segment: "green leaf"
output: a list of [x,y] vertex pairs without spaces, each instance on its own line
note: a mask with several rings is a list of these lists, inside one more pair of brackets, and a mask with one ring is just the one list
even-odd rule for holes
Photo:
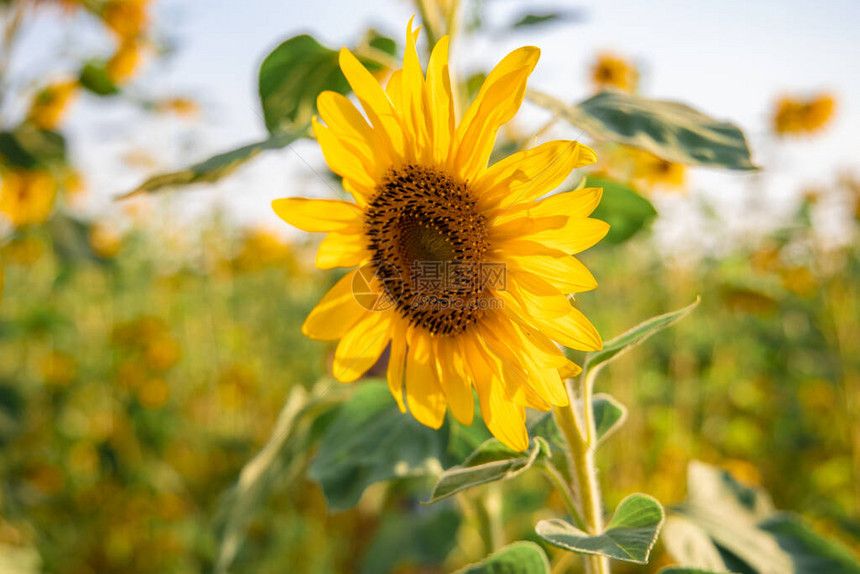
[[237,149],[217,155],[182,170],[159,175],[149,178],[133,190],[123,195],[120,199],[126,198],[145,193],[153,193],[169,188],[199,183],[213,183],[229,175],[263,151],[284,148],[304,135],[299,133],[283,133],[259,142],[247,145]]
[[640,96],[613,91],[602,92],[577,105],[569,105],[544,93],[529,91],[531,101],[554,112],[562,118],[596,138],[643,149],[666,160],[691,165],[700,165],[742,170],[757,170],[751,160],[749,148],[742,132],[733,124],[716,120],[682,103],[652,100]]
[[723,574],[726,570],[717,571],[701,569],[697,568],[681,567],[666,567],[658,571],[658,574]]
[[355,505],[367,487],[376,482],[399,478],[437,474],[441,468],[439,460],[444,453],[447,442],[446,433],[426,427],[418,422],[409,414],[398,410],[386,384],[379,382],[365,382],[360,385],[352,399],[342,407],[341,411],[328,429],[310,466],[309,475],[321,484],[331,510],[345,510]]
[[[628,409],[616,399],[607,393],[600,393],[593,395],[592,404],[594,421],[598,442],[608,437],[618,429],[626,419]],[[530,427],[530,435],[542,437],[550,443],[553,453],[557,450],[564,450],[564,440],[555,423],[552,413],[545,413]]]
[[587,354],[584,368],[592,374],[630,349],[641,343],[656,333],[670,326],[688,314],[699,305],[700,300],[697,296],[696,301],[684,308],[648,319],[632,329],[609,341],[605,342],[602,350]]
[[456,572],[456,574],[550,574],[550,565],[548,559],[542,548],[533,542],[525,541],[519,541],[506,546],[480,562],[466,567]]
[[612,434],[621,426],[626,419],[627,415],[627,408],[619,402],[613,396],[603,393],[599,393],[594,395],[592,404],[593,410],[594,421],[598,443]]
[[760,574],[783,574],[793,572],[791,559],[779,546],[774,537],[758,528],[757,523],[774,512],[769,496],[763,491],[749,488],[735,481],[728,472],[694,460],[688,467],[688,493],[685,502],[678,512],[708,535],[719,548],[727,550],[737,559],[748,565],[751,570]]
[[91,60],[84,65],[79,74],[79,84],[90,92],[99,96],[111,96],[119,93],[119,88],[109,77],[106,70],[106,62],[103,60]]
[[848,549],[835,541],[829,540],[817,534],[800,518],[787,513],[777,513],[759,524],[760,528],[774,536],[780,547],[789,554],[794,565],[794,571],[798,573],[813,572],[825,572],[829,574],[860,574],[860,564]]
[[22,124],[13,130],[0,132],[0,157],[9,165],[29,169],[61,167],[67,165],[66,150],[66,142],[62,135],[54,131],[40,130],[28,124]]
[[574,20],[582,17],[578,12],[572,11],[562,12],[558,10],[553,12],[549,12],[537,14],[534,13],[526,14],[519,18],[511,27],[516,29],[526,27],[539,26],[547,24],[556,23],[566,20]]
[[[688,468],[688,493],[686,501],[678,510],[686,527],[698,529],[693,535],[699,539],[705,535],[719,551],[727,567],[745,572],[761,574],[824,572],[835,574],[860,574],[860,564],[848,549],[837,542],[820,537],[795,515],[775,511],[769,496],[765,491],[740,484],[726,471],[694,460]],[[668,525],[665,539],[667,551],[678,561],[692,566],[705,566],[700,562],[692,564],[690,553],[679,552],[675,541],[669,542],[670,531],[674,526]],[[679,530],[674,529],[676,538]]]
[[405,564],[430,568],[440,566],[451,551],[456,546],[458,529],[461,521],[460,514],[453,508],[445,506],[431,508],[422,508],[417,511],[390,513],[386,514],[361,562],[360,574],[373,574],[396,571],[398,567]]
[[316,423],[340,404],[343,394],[336,382],[325,382],[317,385],[310,394],[301,387],[294,387],[280,413],[274,429],[267,443],[241,470],[237,483],[228,493],[219,507],[216,523],[219,549],[216,573],[222,574],[230,571],[230,567],[244,540],[248,526],[278,484],[284,484],[296,477],[303,469],[310,450],[319,433]]
[[621,501],[612,519],[601,534],[591,535],[562,520],[556,519],[540,521],[536,527],[537,534],[550,544],[579,553],[600,555],[628,562],[647,563],[650,552],[658,537],[664,518],[663,508],[654,498],[643,494],[633,494]]
[[89,241],[90,229],[89,224],[58,212],[54,214],[46,224],[47,229],[51,235],[53,248],[59,259],[64,263],[72,265],[85,261],[104,263],[104,259],[98,256],[92,249]]
[[663,526],[661,538],[666,551],[678,564],[709,570],[725,571],[726,566],[721,556],[720,551],[712,540],[703,530],[690,520],[678,515],[670,515]]
[[651,203],[644,197],[629,187],[617,182],[604,179],[588,178],[586,185],[590,187],[603,187],[603,193],[601,201],[591,216],[604,221],[610,225],[610,229],[603,241],[613,244],[621,243],[631,238],[640,231],[647,228],[656,216],[657,212]]
[[550,452],[546,441],[538,437],[534,439],[526,452],[516,452],[495,439],[489,439],[470,455],[462,465],[451,468],[442,473],[433,488],[428,504],[438,502],[468,488],[491,482],[510,479],[530,468],[541,454]]

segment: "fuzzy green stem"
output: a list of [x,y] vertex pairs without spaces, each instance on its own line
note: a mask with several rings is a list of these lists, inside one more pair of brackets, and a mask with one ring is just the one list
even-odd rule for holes
[[[592,392],[591,385],[580,377],[583,413],[576,412],[577,395],[569,381],[567,388],[569,402],[568,406],[554,408],[557,424],[562,432],[568,445],[571,475],[573,479],[573,490],[586,530],[589,534],[596,535],[603,531],[603,512],[594,454],[595,433],[593,417],[591,413],[592,404],[591,397]],[[609,574],[610,570],[608,558],[590,554],[585,559],[587,574]]]

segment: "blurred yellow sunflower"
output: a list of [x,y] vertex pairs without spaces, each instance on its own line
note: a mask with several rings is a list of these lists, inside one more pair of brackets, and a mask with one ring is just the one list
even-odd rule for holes
[[639,75],[636,67],[624,59],[615,55],[607,53],[598,54],[597,60],[591,68],[591,80],[596,89],[601,90],[608,87],[631,93],[635,91],[639,80]]
[[789,97],[783,97],[778,100],[773,118],[773,127],[776,133],[782,135],[807,134],[813,134],[820,131],[828,125],[834,115],[836,104],[835,98],[825,93],[806,100]]
[[448,407],[460,423],[471,424],[474,415],[473,388],[477,391],[483,418],[494,435],[513,449],[526,450],[525,406],[543,410],[569,402],[561,376],[578,372],[555,343],[590,351],[603,347],[598,332],[564,295],[594,289],[597,281],[572,255],[595,245],[608,232],[608,224],[588,217],[600,200],[602,189],[588,187],[538,200],[561,184],[573,169],[594,163],[596,154],[576,141],[555,140],[510,156],[487,167],[498,129],[514,117],[522,102],[528,78],[539,58],[539,49],[527,46],[513,51],[492,70],[458,125],[455,120],[448,66],[449,37],[443,37],[432,50],[426,75],[421,70],[411,20],[407,32],[403,69],[395,71],[384,89],[351,52],[344,48],[339,55],[340,66],[367,117],[344,96],[334,92],[322,92],[316,101],[324,124],[314,117],[313,129],[329,167],[339,175],[355,202],[298,198],[274,200],[273,209],[285,221],[305,231],[328,233],[320,246],[316,261],[318,268],[355,267],[331,289],[304,322],[303,333],[318,340],[338,340],[332,371],[340,382],[353,382],[374,365],[390,343],[387,380],[399,407],[427,426],[440,428]]
[[628,148],[626,152],[632,161],[632,179],[651,187],[659,186],[673,188],[682,188],[685,181],[685,169],[683,164],[668,161],[646,151],[633,148]]
[[70,103],[77,91],[78,87],[77,81],[65,81],[50,84],[36,94],[28,114],[29,120],[38,128],[44,130],[52,130],[60,123],[67,110]]
[[0,176],[3,180],[0,184],[0,214],[5,215],[14,226],[19,227],[27,225],[40,223],[46,220],[52,211],[58,186],[52,175],[46,171],[17,169],[4,172]]

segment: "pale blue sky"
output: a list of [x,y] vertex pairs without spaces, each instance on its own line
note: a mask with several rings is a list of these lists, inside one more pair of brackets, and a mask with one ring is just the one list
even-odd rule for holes
[[[598,51],[611,50],[634,60],[643,72],[642,91],[648,96],[685,101],[716,117],[734,121],[746,130],[756,153],[755,159],[775,169],[759,193],[785,211],[804,183],[826,180],[840,167],[860,167],[860,71],[855,58],[860,52],[860,2],[849,0],[725,0],[721,2],[606,0],[528,2],[513,0],[486,0],[491,30],[485,37],[464,41],[454,54],[456,70],[467,71],[494,63],[515,46],[533,44],[542,48],[542,59],[529,85],[575,101],[588,96],[587,69]],[[166,170],[264,136],[256,95],[256,72],[262,58],[281,40],[308,31],[333,48],[354,42],[370,24],[399,39],[414,8],[405,0],[332,0],[300,1],[270,0],[155,0],[156,28],[177,42],[178,53],[165,62],[150,66],[140,83],[152,92],[195,95],[205,106],[204,117],[196,123],[136,113],[127,106],[110,101],[81,100],[69,126],[80,161],[93,175],[93,194],[105,199],[137,184],[146,173],[126,168],[120,160],[129,149],[139,146],[155,157]],[[330,193],[311,170],[324,170],[313,144],[307,143],[290,150],[273,153],[212,190],[195,192],[182,201],[191,212],[213,195],[226,202],[241,220],[253,219],[276,224],[268,209],[269,199],[285,195]],[[826,89],[835,93],[839,101],[836,123],[823,137],[777,147],[763,141],[773,101],[782,92],[813,92]],[[581,9],[585,20],[514,33],[502,33],[503,25],[528,11],[537,12],[555,7]],[[749,187],[749,178],[696,169],[692,185],[711,197],[735,199]],[[36,61],[65,37],[49,17],[31,32],[21,50]],[[99,41],[91,34],[75,33],[72,54],[98,49]],[[524,119],[535,117],[534,112],[525,111]],[[736,200],[724,206],[731,213]]]

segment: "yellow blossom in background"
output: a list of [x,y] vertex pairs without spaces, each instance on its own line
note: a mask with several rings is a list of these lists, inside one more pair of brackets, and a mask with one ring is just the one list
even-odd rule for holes
[[269,230],[261,228],[245,231],[241,249],[232,261],[237,270],[250,271],[266,267],[277,266],[282,266],[289,271],[297,270],[297,264],[290,245],[285,242],[281,237]]
[[810,269],[806,267],[797,265],[799,266],[790,266],[780,270],[779,274],[784,287],[793,293],[804,298],[812,298],[818,290],[819,284],[818,280]]
[[122,42],[117,50],[107,63],[105,69],[108,78],[115,84],[123,84],[129,81],[137,71],[142,59],[142,46],[138,40],[134,39],[130,39]]
[[304,322],[303,333],[318,340],[338,340],[332,372],[340,382],[354,382],[373,366],[390,343],[387,380],[399,407],[430,428],[441,427],[448,407],[456,419],[469,426],[474,416],[473,389],[477,391],[483,418],[491,432],[506,445],[520,451],[528,447],[524,408],[548,409],[569,403],[562,375],[579,372],[555,343],[582,350],[602,349],[601,336],[584,315],[572,305],[565,294],[593,290],[598,284],[585,266],[572,256],[594,245],[607,234],[608,224],[588,217],[600,201],[602,189],[584,188],[538,200],[560,185],[574,169],[595,163],[596,153],[575,141],[555,140],[514,154],[488,167],[498,129],[516,115],[525,94],[527,81],[539,58],[539,49],[525,46],[510,53],[489,73],[475,99],[457,126],[448,72],[448,36],[442,38],[433,49],[425,76],[418,57],[411,20],[407,29],[403,68],[393,73],[385,89],[348,49],[340,50],[339,65],[369,120],[344,95],[324,91],[316,101],[324,124],[314,117],[313,129],[329,167],[343,178],[343,185],[355,202],[298,198],[275,200],[272,207],[281,218],[305,231],[326,232],[315,261],[320,269],[353,268],[328,292]]
[[593,65],[591,69],[591,82],[597,90],[612,88],[631,93],[636,91],[639,75],[636,67],[621,57],[608,53],[603,53],[598,55],[597,61]]
[[179,362],[181,355],[181,351],[177,342],[170,335],[165,335],[150,341],[146,346],[144,352],[144,359],[147,366],[152,372],[162,373],[168,371]]
[[151,409],[158,409],[165,406],[170,396],[170,385],[162,378],[152,378],[145,381],[137,390],[137,397],[142,406]]
[[199,105],[193,99],[182,97],[172,97],[161,101],[156,104],[157,111],[164,113],[172,113],[178,116],[185,117],[192,117],[197,115],[200,110]]
[[0,176],[3,180],[0,184],[0,212],[8,218],[13,225],[17,227],[44,222],[51,213],[54,203],[58,186],[52,175],[46,171],[16,169],[4,172]]
[[77,363],[74,358],[66,353],[58,351],[52,351],[45,359],[42,364],[42,375],[45,382],[50,385],[63,386],[67,385],[74,380],[77,373]]
[[825,93],[805,100],[791,97],[784,97],[778,100],[773,118],[773,128],[776,133],[782,135],[813,134],[820,131],[829,124],[835,112],[836,102],[832,95]]
[[59,125],[79,87],[77,81],[67,81],[50,84],[35,95],[28,114],[29,121],[38,128],[44,130],[53,130]]
[[106,223],[97,223],[91,226],[89,233],[89,243],[91,248],[96,255],[105,258],[113,258],[119,251],[122,245],[122,235],[113,225]]
[[26,266],[31,265],[37,261],[44,253],[46,249],[45,243],[39,238],[32,236],[25,236],[12,239],[2,248],[2,259],[9,264]]
[[685,165],[668,161],[658,157],[646,151],[628,147],[627,152],[632,162],[632,170],[631,179],[635,182],[642,183],[649,187],[682,188],[685,182]]
[[148,23],[148,10],[149,0],[108,0],[102,8],[102,18],[107,27],[113,31],[121,40],[132,40],[139,37]]

